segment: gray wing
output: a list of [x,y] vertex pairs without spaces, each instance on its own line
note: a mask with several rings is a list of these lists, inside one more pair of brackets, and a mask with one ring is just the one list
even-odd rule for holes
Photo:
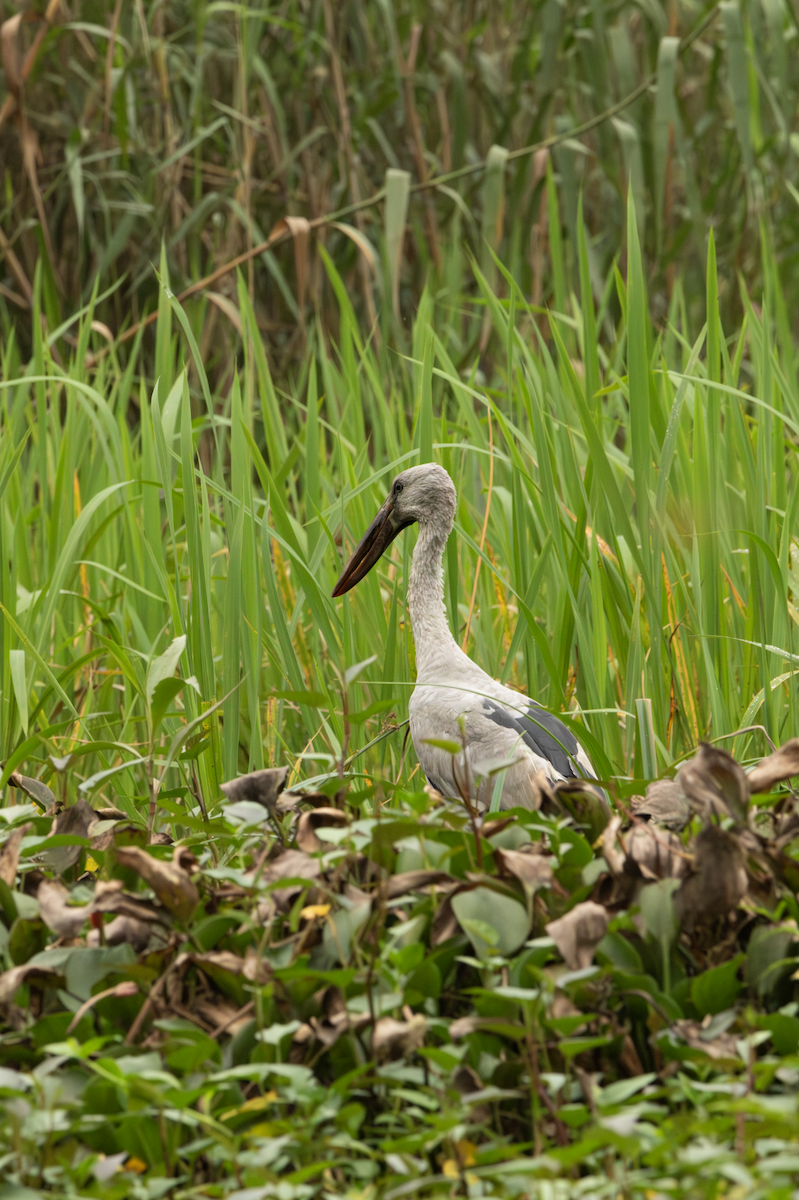
[[[483,714],[498,726],[514,731],[520,739],[536,755],[548,762],[554,773],[563,778],[593,778],[595,774],[587,757],[574,736],[561,721],[551,714],[528,700],[525,706],[520,704],[518,709],[508,707],[498,701],[486,698],[482,702]],[[525,697],[519,696],[520,701],[526,701]]]

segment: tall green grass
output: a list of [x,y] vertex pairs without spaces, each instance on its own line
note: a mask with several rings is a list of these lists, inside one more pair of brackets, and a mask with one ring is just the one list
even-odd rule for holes
[[[70,362],[58,364],[34,307],[31,360],[21,369],[13,345],[4,346],[0,467],[2,647],[2,786],[17,766],[90,798],[115,803],[143,824],[157,783],[163,817],[179,817],[181,797],[213,810],[221,781],[247,769],[289,761],[296,779],[334,772],[406,716],[415,663],[404,589],[415,534],[405,533],[376,571],[340,602],[329,597],[342,563],[402,466],[434,458],[451,472],[459,493],[456,530],[445,555],[446,597],[454,634],[485,669],[573,719],[603,778],[641,779],[669,769],[701,739],[730,736],[740,757],[797,732],[795,687],[799,401],[794,346],[774,255],[762,231],[763,296],[742,295],[742,328],[725,331],[719,318],[719,280],[712,237],[707,254],[706,319],[701,329],[689,324],[679,281],[661,330],[651,324],[634,210],[629,206],[626,279],[612,269],[595,308],[583,225],[577,225],[580,291],[549,317],[532,310],[501,260],[488,261],[495,285],[472,263],[479,300],[455,306],[426,290],[419,305],[408,355],[390,354],[363,335],[342,279],[326,258],[341,330],[334,344],[313,329],[291,394],[274,385],[245,283],[239,283],[243,354],[226,393],[211,392],[190,318],[171,297],[165,262],[157,325],[155,379],[139,376],[135,351],[124,370],[113,353],[101,355],[91,304],[81,317]],[[417,765],[401,729],[379,740],[345,768],[361,781],[409,779]],[[180,676],[191,681],[159,716],[147,686],[148,662],[185,634]],[[489,351],[463,371],[454,366],[462,340],[482,332]],[[446,270],[462,250],[456,240],[447,248]]]

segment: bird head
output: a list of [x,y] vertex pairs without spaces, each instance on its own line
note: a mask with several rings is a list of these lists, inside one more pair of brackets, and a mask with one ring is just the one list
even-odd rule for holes
[[449,533],[454,519],[456,504],[456,492],[449,474],[437,464],[427,463],[406,470],[395,477],[388,496],[345,567],[332,594],[336,598],[348,591],[365,577],[399,533],[414,523],[439,525]]

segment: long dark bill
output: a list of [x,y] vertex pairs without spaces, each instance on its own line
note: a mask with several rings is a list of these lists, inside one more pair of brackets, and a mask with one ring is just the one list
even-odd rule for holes
[[399,523],[394,519],[392,498],[390,496],[382,506],[345,567],[332,593],[333,598],[342,596],[365,577],[399,533],[412,522]]

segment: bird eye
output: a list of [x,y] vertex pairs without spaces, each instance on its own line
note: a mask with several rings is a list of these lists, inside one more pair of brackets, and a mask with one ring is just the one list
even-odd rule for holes
[[396,483],[394,489],[395,494],[399,494],[403,489],[403,484],[401,483]]

